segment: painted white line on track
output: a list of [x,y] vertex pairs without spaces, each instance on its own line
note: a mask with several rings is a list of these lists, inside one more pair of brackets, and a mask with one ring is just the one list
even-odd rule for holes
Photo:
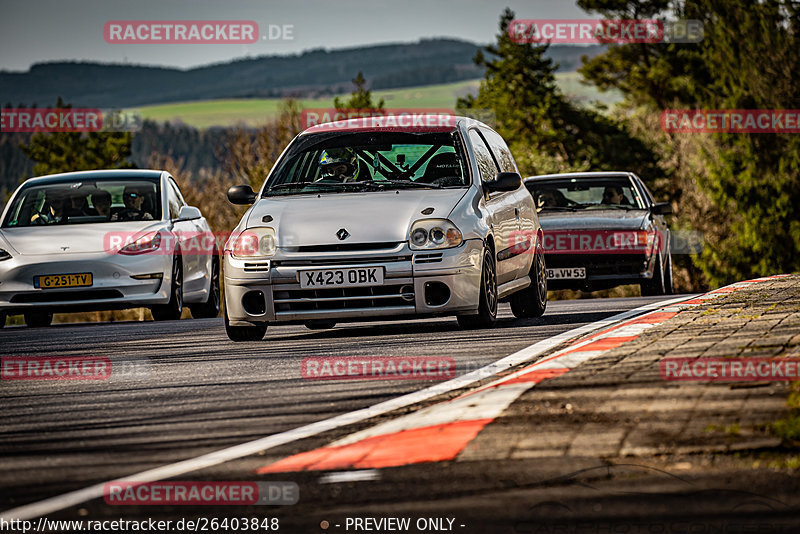
[[[397,410],[464,387],[530,360],[569,340],[610,326],[619,322],[650,311],[696,297],[692,295],[651,303],[562,333],[541,341],[474,371],[424,389],[391,399],[367,408],[361,409],[290,430],[203,455],[116,479],[131,482],[150,482],[167,479],[217,465],[362,421]],[[95,499],[103,497],[105,485],[109,481],[101,483],[5,511],[0,515],[0,520],[29,519],[46,515]]]
[[416,411],[390,420],[347,436],[326,446],[332,448],[343,446],[358,442],[371,437],[396,433],[423,427],[427,427],[465,421],[496,419],[510,404],[531,387],[531,384],[518,384],[501,389],[497,388],[482,391],[474,396],[457,398],[443,403],[438,403]]
[[364,481],[372,481],[381,479],[380,471],[377,469],[369,469],[367,470],[346,471],[338,472],[334,472],[323,475],[317,483],[321,484],[338,483]]

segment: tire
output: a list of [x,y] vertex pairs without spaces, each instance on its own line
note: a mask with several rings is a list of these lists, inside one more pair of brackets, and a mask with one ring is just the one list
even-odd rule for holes
[[654,296],[665,295],[666,293],[664,281],[664,266],[660,252],[656,258],[656,263],[652,280],[644,281],[640,283],[641,293],[642,296]]
[[333,329],[337,322],[331,320],[311,320],[304,323],[307,328],[313,330],[318,330]]
[[215,318],[219,315],[220,307],[220,261],[218,255],[214,255],[212,259],[211,274],[211,280],[208,299],[204,303],[188,305],[193,318]]
[[268,328],[268,324],[266,323],[256,326],[231,326],[226,311],[224,315],[226,333],[230,340],[236,342],[258,341],[262,340]]
[[[51,325],[53,317],[53,314],[50,312],[27,312],[23,314],[26,326],[31,327],[46,327]],[[5,323],[5,319],[4,317],[3,323]]]
[[512,311],[515,317],[520,318],[534,318],[542,316],[545,311],[547,303],[547,281],[546,268],[543,250],[541,244],[537,244],[534,260],[530,273],[532,285],[512,295],[510,302]]
[[667,258],[667,267],[665,271],[665,279],[664,286],[666,295],[670,295],[674,294],[673,266],[672,261],[671,253],[668,253]]
[[461,327],[466,329],[487,328],[493,326],[496,322],[498,303],[498,298],[496,272],[496,266],[493,251],[485,247],[483,255],[478,313],[474,315],[461,315],[457,316],[458,323]]
[[170,290],[170,299],[168,303],[163,305],[158,305],[151,308],[152,315],[155,321],[179,320],[182,314],[183,308],[183,295],[182,262],[179,256],[175,256],[173,262],[173,268],[171,285]]

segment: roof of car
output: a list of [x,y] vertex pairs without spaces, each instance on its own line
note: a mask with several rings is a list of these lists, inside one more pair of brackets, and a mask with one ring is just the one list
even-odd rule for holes
[[635,174],[630,171],[588,171],[586,172],[558,173],[554,174],[540,175],[526,177],[524,181],[544,180],[562,178],[600,178],[607,177],[630,176]]
[[115,169],[111,170],[104,170],[82,171],[63,173],[31,178],[25,181],[23,185],[44,185],[52,183],[60,183],[72,181],[77,179],[92,180],[108,180],[137,178],[148,179],[152,179],[159,178],[164,171],[149,169]]
[[325,123],[313,126],[303,131],[301,135],[318,133],[378,131],[393,132],[450,132],[460,124],[468,126],[474,123],[485,126],[478,121],[467,117],[438,114],[415,114],[411,115],[381,115],[357,118]]

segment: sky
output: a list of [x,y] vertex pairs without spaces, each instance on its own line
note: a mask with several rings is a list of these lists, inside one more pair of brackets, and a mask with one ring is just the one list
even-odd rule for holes
[[[591,18],[571,1],[555,0],[208,0],[0,0],[0,71],[27,71],[32,64],[51,61],[76,60],[152,65],[186,68],[228,61],[237,58],[292,54],[315,48],[335,49],[393,42],[412,42],[431,37],[452,37],[483,44],[495,41],[500,13],[509,6],[519,19],[576,19]],[[255,20],[263,37],[268,33],[270,25],[291,27],[292,39],[263,39],[251,44],[108,44],[103,37],[103,25],[110,20],[165,20],[169,21],[214,20]]]

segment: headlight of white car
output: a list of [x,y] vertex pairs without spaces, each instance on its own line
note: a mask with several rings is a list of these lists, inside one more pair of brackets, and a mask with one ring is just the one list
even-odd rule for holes
[[11,257],[10,253],[5,250],[1,248],[0,249],[0,261],[3,261],[11,258]]
[[261,227],[259,228],[250,228],[232,236],[225,245],[225,253],[229,253],[238,258],[252,259],[255,258],[270,258],[275,254],[277,247],[276,231],[270,227]]
[[444,219],[423,219],[415,222],[412,226],[409,235],[409,245],[412,250],[426,250],[452,248],[458,246],[462,243],[463,239],[462,233],[451,221]]

